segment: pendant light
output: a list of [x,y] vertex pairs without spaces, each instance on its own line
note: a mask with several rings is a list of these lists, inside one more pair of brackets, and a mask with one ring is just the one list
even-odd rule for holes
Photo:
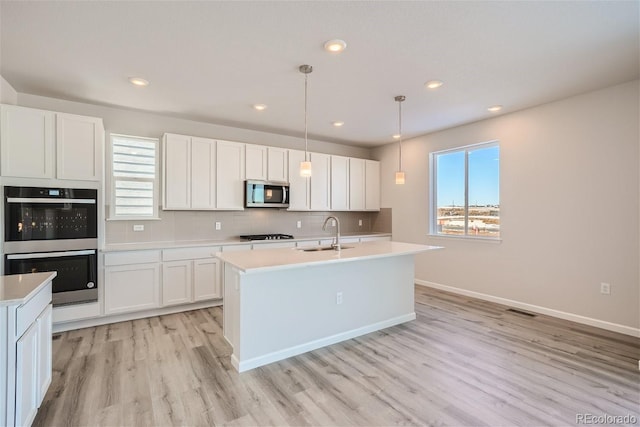
[[406,99],[404,95],[399,95],[394,98],[395,101],[398,102],[398,127],[399,149],[399,166],[398,170],[395,174],[395,183],[399,185],[405,184],[405,174],[402,168],[402,114],[401,103]]
[[301,65],[298,70],[305,75],[304,105],[304,127],[305,149],[305,157],[304,161],[300,163],[300,177],[311,177],[312,171],[311,167],[311,163],[309,159],[308,149],[307,118],[308,88],[308,76],[313,70],[312,66],[308,65]]

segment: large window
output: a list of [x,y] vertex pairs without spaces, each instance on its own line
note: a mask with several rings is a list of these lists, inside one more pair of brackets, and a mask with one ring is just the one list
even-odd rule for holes
[[149,219],[157,217],[158,171],[158,140],[154,139],[121,135],[111,134],[111,171],[112,193],[110,218],[115,219]]
[[444,151],[430,153],[431,184],[431,234],[442,235],[494,238],[500,238],[499,166],[500,154],[498,142],[477,144]]

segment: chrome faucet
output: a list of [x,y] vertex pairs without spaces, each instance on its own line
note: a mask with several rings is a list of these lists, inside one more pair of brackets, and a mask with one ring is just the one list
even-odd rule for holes
[[331,216],[327,217],[322,227],[323,231],[326,231],[327,224],[328,224],[330,220],[334,220],[336,224],[336,234],[334,238],[334,242],[332,243],[331,247],[336,250],[339,251],[341,250],[340,239],[340,223],[338,218],[334,216]]

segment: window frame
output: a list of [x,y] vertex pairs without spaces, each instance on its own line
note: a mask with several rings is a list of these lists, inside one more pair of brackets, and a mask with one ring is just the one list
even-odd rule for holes
[[[429,153],[429,165],[430,171],[429,178],[430,182],[429,191],[429,206],[430,210],[429,221],[429,236],[442,238],[457,239],[484,240],[498,242],[502,241],[502,227],[499,236],[481,236],[469,234],[469,157],[468,152],[480,149],[495,147],[500,148],[500,141],[496,139],[488,141],[461,146],[443,150],[435,151]],[[455,153],[458,152],[464,152],[464,235],[438,233],[437,228],[438,213],[437,200],[437,156],[445,154]],[[498,191],[500,194],[500,178],[498,181]],[[501,164],[501,155],[499,160]]]
[[[109,133],[108,154],[109,187],[109,196],[110,203],[107,221],[134,220],[160,220],[159,216],[160,156],[160,139],[156,138],[114,133]],[[114,154],[113,145],[114,137],[129,138],[154,143],[155,147],[154,179],[150,180],[144,178],[128,177],[127,180],[141,182],[153,182],[153,211],[152,215],[116,215],[116,191],[115,187],[117,179],[114,175]]]

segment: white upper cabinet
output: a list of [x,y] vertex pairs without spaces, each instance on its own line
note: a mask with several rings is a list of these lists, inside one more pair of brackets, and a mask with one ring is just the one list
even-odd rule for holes
[[216,168],[216,197],[217,201],[216,205],[217,209],[234,210],[240,210],[244,209],[244,191],[245,169],[245,144],[219,140],[217,143]]
[[216,180],[215,172],[216,156],[216,141],[212,139],[193,137],[191,139],[191,208],[204,210],[215,209],[216,205],[216,188],[215,184]]
[[180,210],[197,209],[202,210],[215,209],[215,168],[216,140],[172,134],[165,134],[163,138],[163,210]]
[[320,211],[327,211],[331,209],[330,202],[330,178],[331,156],[326,154],[314,153],[310,153],[310,158],[312,166],[312,174],[310,181],[311,210]]
[[365,188],[365,210],[380,211],[380,163],[377,161],[369,160],[365,160],[365,179],[366,183]]
[[55,113],[48,111],[5,105],[1,105],[1,130],[0,134],[1,154],[1,176],[39,178],[54,178],[54,143]]
[[246,179],[251,180],[267,180],[268,175],[267,170],[267,163],[268,151],[266,146],[246,144],[245,147],[246,175]]
[[330,192],[331,204],[331,210],[338,211],[345,211],[349,210],[349,158],[340,156],[331,156],[331,188]]
[[290,187],[290,200],[288,210],[295,211],[304,211],[310,209],[310,200],[309,196],[310,182],[310,178],[301,177],[299,170],[301,162],[305,160],[305,152],[297,150],[288,150],[288,180]]
[[1,176],[32,178],[53,178],[71,180],[100,181],[102,177],[102,154],[104,143],[104,130],[102,119],[54,112],[10,105],[2,105],[0,121],[1,168],[0,172]]
[[163,209],[189,209],[191,205],[190,189],[191,183],[191,138],[187,136],[171,134],[165,134],[163,140],[163,178],[164,190]]
[[268,153],[267,157],[268,161],[267,173],[267,179],[270,181],[289,182],[288,156],[288,151],[287,149],[272,147],[267,148]]
[[349,158],[349,210],[360,211],[365,210],[365,159]]
[[56,113],[56,150],[57,156],[56,173],[57,179],[97,181],[101,180],[102,172],[102,148],[104,144],[104,131],[102,119],[68,114]]

